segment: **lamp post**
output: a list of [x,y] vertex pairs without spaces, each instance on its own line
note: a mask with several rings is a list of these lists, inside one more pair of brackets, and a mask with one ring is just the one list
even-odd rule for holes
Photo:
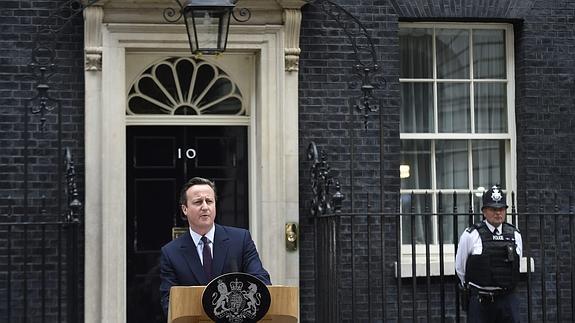
[[174,0],[179,5],[180,9],[166,8],[164,11],[164,19],[169,22],[173,23],[178,21],[183,17],[185,23],[189,41],[190,49],[193,54],[220,54],[226,50],[230,21],[232,16],[236,21],[243,22],[248,21],[251,15],[248,9],[242,8],[239,12],[239,17],[234,14],[235,5],[238,0],[185,0],[183,3],[178,0]]

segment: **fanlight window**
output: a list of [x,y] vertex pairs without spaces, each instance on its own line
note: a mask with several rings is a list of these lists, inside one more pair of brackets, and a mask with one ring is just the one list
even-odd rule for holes
[[237,86],[226,73],[216,66],[206,61],[189,58],[180,58],[174,57],[155,64],[142,73],[130,88],[128,99],[127,115],[148,114],[189,115],[247,115],[244,105],[241,92]]

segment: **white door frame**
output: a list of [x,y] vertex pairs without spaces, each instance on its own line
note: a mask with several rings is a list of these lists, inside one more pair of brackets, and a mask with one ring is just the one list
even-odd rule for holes
[[[135,124],[126,119],[126,51],[143,48],[181,51],[189,48],[183,25],[102,23],[101,8],[88,8],[90,17],[86,18],[86,64],[93,64],[94,34],[101,33],[101,50],[101,70],[87,66],[85,76],[86,91],[85,110],[85,227],[85,322],[126,322],[126,164],[125,129],[127,124]],[[250,211],[250,228],[265,267],[269,270],[274,284],[299,286],[299,252],[285,251],[285,222],[298,222],[299,214],[298,189],[298,143],[297,108],[298,96],[297,71],[285,71],[285,31],[283,25],[241,26],[231,27],[228,50],[255,53],[257,57],[256,72],[255,111],[251,111],[250,150],[250,182],[252,201]]]

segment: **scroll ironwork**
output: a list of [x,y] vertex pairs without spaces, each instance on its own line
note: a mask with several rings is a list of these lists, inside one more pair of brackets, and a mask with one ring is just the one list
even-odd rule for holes
[[80,1],[82,0],[69,0],[62,4],[45,19],[51,24],[42,25],[39,29],[34,43],[35,47],[32,51],[29,65],[31,77],[35,80],[37,93],[28,101],[28,108],[33,115],[40,115],[40,128],[43,133],[46,129],[47,115],[51,112],[60,109],[60,101],[49,94],[51,78],[58,72],[58,66],[56,62],[56,55],[57,35],[61,33],[65,27],[67,27],[73,19],[82,13],[84,9],[100,1],[101,0]]
[[339,5],[329,0],[309,0],[308,3],[320,9],[334,21],[335,21],[347,37],[354,52],[355,65],[353,77],[354,81],[350,83],[350,87],[355,88],[358,84],[361,91],[361,96],[353,99],[352,106],[361,113],[363,113],[364,123],[366,130],[370,113],[378,112],[380,106],[379,102],[374,103],[375,98],[374,91],[379,88],[385,81],[375,81],[380,69],[376,50],[372,39],[368,31],[359,19]]
[[[316,144],[312,141],[309,145],[307,151],[307,159],[312,162],[310,170],[312,192],[313,196],[310,208],[310,214],[313,216],[318,216],[333,214],[341,212],[342,202],[345,198],[344,194],[341,193],[341,187],[339,181],[333,177],[329,164],[327,162],[327,155],[324,150],[319,153]],[[335,186],[335,190],[334,194],[330,196],[330,191],[333,185]]]

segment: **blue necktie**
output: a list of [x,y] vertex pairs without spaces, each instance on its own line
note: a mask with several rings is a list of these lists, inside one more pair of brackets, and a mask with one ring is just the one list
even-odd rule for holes
[[208,280],[212,280],[212,260],[211,249],[209,245],[209,241],[207,237],[203,236],[202,236],[201,240],[203,243],[203,268]]

